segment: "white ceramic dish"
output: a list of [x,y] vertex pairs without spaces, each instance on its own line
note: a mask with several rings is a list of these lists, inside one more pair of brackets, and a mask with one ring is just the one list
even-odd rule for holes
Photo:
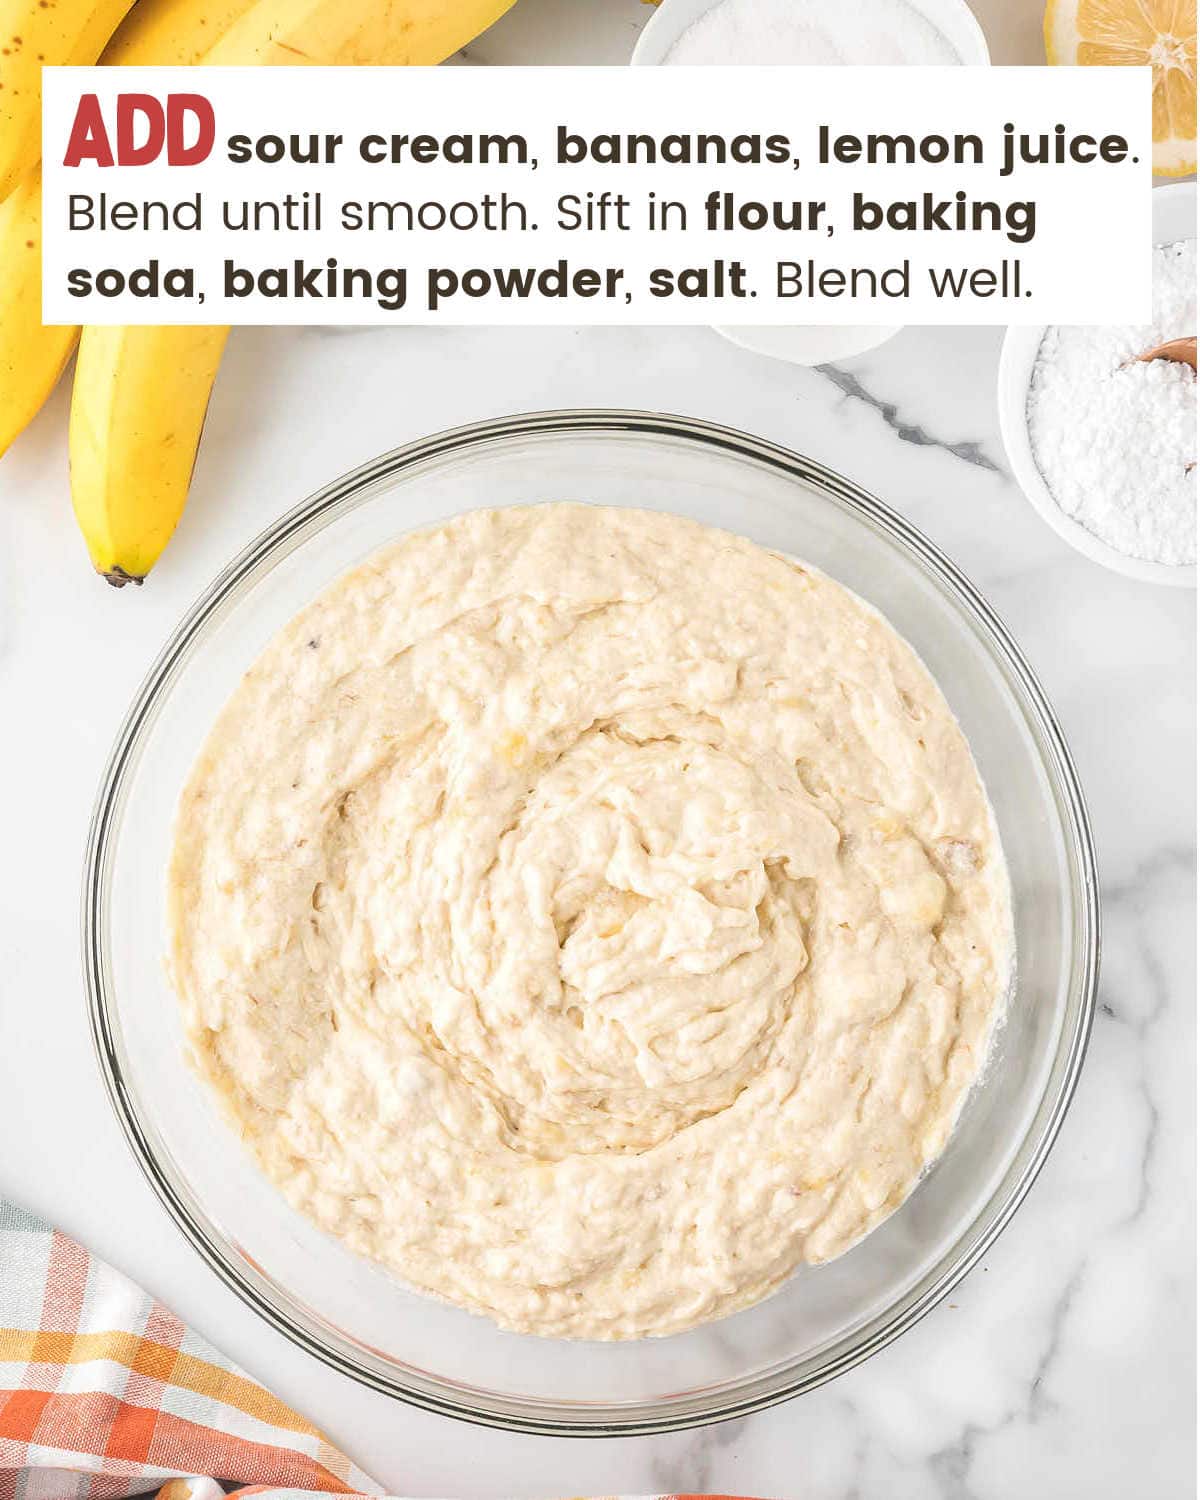
[[[1080,553],[1118,573],[1146,582],[1170,586],[1196,588],[1196,566],[1174,566],[1133,558],[1116,550],[1064,512],[1056,502],[1034,459],[1028,427],[1027,400],[1034,366],[1046,327],[1009,327],[1003,343],[998,374],[999,424],[1009,465],[1029,502],[1055,531]],[[1156,188],[1153,193],[1152,244],[1164,244],[1196,237],[1196,184],[1182,183]]]
[[[905,325],[831,326],[825,329],[789,326],[717,325],[713,331],[743,349],[806,367],[854,357],[881,346]],[[662,0],[640,33],[631,58],[632,66],[660,66],[683,31],[715,5],[719,0]],[[990,60],[985,36],[965,0],[907,0],[910,5],[946,37],[964,65],[987,66]]]
[[731,343],[750,352],[808,367],[850,359],[878,348],[900,332],[904,325],[866,325],[855,327],[841,325],[796,327],[788,326],[714,325],[713,331]]
[[[653,66],[662,64],[671,48],[687,28],[716,5],[720,0],[661,0],[639,35],[631,59],[634,66]],[[987,66],[991,61],[985,36],[966,0],[906,0],[911,8],[936,27],[954,49],[964,66]],[[840,0],[829,0],[835,6]]]

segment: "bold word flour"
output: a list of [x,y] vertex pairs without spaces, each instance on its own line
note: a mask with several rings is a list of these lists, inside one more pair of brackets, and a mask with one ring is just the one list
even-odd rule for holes
[[1197,333],[1195,241],[1187,240],[1154,248],[1154,321],[1147,326],[1050,327],[1045,334],[1034,369],[1028,401],[1028,419],[1034,457],[1060,509],[1106,543],[1130,557],[1173,565],[1195,564],[1197,553],[1197,502],[1196,493],[1197,415],[1196,376],[1188,366],[1162,361],[1136,363],[1136,356],[1157,344]]
[[708,64],[759,63],[812,65],[958,64],[961,60],[945,37],[904,0],[782,0],[722,0],[684,31],[664,59],[669,64]]

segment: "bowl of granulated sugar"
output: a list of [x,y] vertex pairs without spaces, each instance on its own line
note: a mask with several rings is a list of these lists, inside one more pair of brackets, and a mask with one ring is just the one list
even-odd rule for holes
[[1142,581],[1179,587],[1196,587],[1197,535],[1197,380],[1191,366],[1159,359],[1142,363],[1137,356],[1172,340],[1196,336],[1196,185],[1189,183],[1156,188],[1153,193],[1153,313],[1145,325],[1014,327],[1006,332],[997,382],[1000,426],[1010,468],[1031,504],[1064,540],[1095,562]]
[[[631,59],[634,66],[746,64],[831,66],[930,65],[989,65],[989,54],[984,34],[965,0],[663,0],[642,30]],[[890,339],[903,325],[829,326],[749,326],[718,326],[714,331],[742,348],[800,365],[813,365],[865,353]]]
[[779,64],[812,65],[988,65],[989,55],[984,34],[965,0],[663,0],[641,32],[632,57],[633,65]]

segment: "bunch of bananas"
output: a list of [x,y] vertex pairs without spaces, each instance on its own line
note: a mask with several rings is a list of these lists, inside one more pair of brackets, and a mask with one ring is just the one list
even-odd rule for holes
[[41,324],[41,68],[47,64],[186,65],[407,65],[440,63],[495,21],[514,0],[0,0],[0,456],[43,406],[78,343],[69,435],[72,499],[92,562],[111,583],[141,582],[166,545],[183,510],[207,406],[228,330],[216,327],[46,327]]

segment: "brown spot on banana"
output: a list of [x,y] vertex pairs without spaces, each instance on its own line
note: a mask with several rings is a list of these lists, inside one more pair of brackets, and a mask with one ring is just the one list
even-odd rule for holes
[[145,577],[130,574],[117,565],[100,575],[112,586],[116,588],[123,588],[126,584],[131,583],[139,587],[145,582]]

